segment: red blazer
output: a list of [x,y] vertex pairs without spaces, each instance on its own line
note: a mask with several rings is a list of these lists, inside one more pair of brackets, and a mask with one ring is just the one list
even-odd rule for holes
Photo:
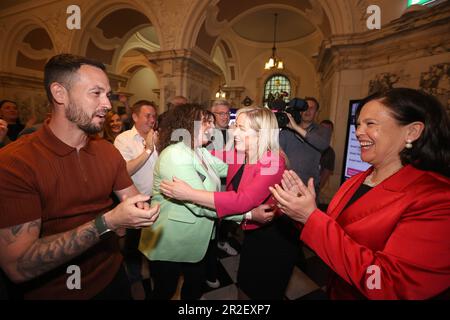
[[[409,165],[375,187],[343,211],[348,201],[372,169],[351,178],[340,188],[330,204],[326,215],[318,210],[314,211],[303,228],[301,239],[320,256],[323,260],[336,274],[330,278],[329,291],[331,298],[342,299],[366,298],[373,299],[427,299],[441,294],[450,287],[450,179],[431,172],[418,170]],[[380,273],[379,288],[373,286],[375,273],[367,267],[378,266]]]
[[[226,192],[214,192],[214,201],[217,214],[219,218],[230,215],[245,213],[258,206],[264,203],[269,204],[276,204],[268,187],[281,183],[282,175],[286,167],[285,162],[285,157],[281,154],[273,154],[269,152],[262,157],[262,159],[255,164],[246,164],[242,176],[238,189],[235,191],[231,183],[233,178],[243,163],[243,161],[237,161],[237,152],[225,153],[226,159],[222,159],[224,154],[220,152],[215,152],[214,154],[229,164],[226,182]],[[263,225],[252,221],[242,224],[242,228],[247,230],[251,229],[255,229]]]

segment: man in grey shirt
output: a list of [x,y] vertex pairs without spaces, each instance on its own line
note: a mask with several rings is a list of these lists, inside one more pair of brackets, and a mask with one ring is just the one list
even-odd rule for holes
[[320,173],[320,163],[321,153],[329,147],[330,143],[331,132],[329,128],[324,127],[314,122],[319,109],[319,103],[314,97],[306,97],[305,99],[308,105],[308,109],[301,113],[301,119],[300,123],[296,123],[292,116],[287,113],[290,121],[287,129],[283,129],[280,133],[280,146],[287,155],[289,162],[289,167],[296,172],[306,185],[310,177],[314,178],[314,183],[317,195],[319,193]]

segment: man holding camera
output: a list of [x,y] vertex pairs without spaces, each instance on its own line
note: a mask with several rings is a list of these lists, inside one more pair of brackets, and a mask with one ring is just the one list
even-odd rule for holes
[[301,119],[298,124],[290,113],[286,113],[289,119],[287,129],[283,129],[280,133],[280,146],[286,154],[289,160],[290,168],[296,172],[306,185],[310,177],[314,178],[314,183],[317,195],[319,191],[320,173],[320,163],[321,153],[329,147],[331,134],[330,129],[319,125],[315,121],[319,108],[319,103],[314,97],[306,97],[305,100],[308,105],[307,109],[301,113]]

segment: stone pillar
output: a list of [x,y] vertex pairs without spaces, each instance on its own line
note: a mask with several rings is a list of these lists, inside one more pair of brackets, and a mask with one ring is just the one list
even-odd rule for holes
[[209,57],[196,50],[178,49],[180,50],[172,50],[156,52],[151,53],[147,56],[149,61],[154,65],[160,80],[160,112],[167,110],[167,102],[173,97],[179,95],[186,96],[189,102],[202,104],[208,106],[213,90],[213,84],[217,83],[222,71],[215,65]]
[[221,88],[226,94],[226,99],[231,103],[232,107],[236,108],[240,108],[243,106],[242,101],[244,98],[242,95],[246,88],[238,86],[234,87],[228,87],[230,86],[226,87]]

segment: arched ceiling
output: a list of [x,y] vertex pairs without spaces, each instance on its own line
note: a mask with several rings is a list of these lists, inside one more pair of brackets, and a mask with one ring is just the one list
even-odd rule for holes
[[139,25],[146,25],[151,23],[145,15],[135,10],[131,9],[119,9],[109,14],[101,20],[97,27],[103,31],[103,35],[108,39],[111,39],[115,37],[121,38],[132,29]]
[[152,43],[157,44],[159,45],[160,43],[157,36],[155,28],[152,26],[148,26],[138,31],[138,32],[143,38]]
[[[274,20],[274,12],[278,13],[277,34],[277,42],[289,42],[303,39],[316,32],[324,36],[329,36],[331,33],[330,21],[320,5],[312,0],[255,0],[251,1],[233,0],[220,0],[215,6],[215,10],[210,10],[210,12],[218,12],[215,17],[209,16],[210,19],[204,22],[199,30],[196,42],[196,46],[211,55],[213,47],[216,43],[217,37],[220,35],[217,28],[225,26],[230,29],[239,37],[250,42],[267,44],[273,42]],[[216,29],[211,30],[210,26]]]
[[52,50],[53,48],[53,44],[46,30],[42,28],[36,28],[31,31],[24,37],[23,42],[29,44],[32,49],[36,50],[40,50],[47,49]]
[[242,18],[232,26],[233,31],[244,39],[259,42],[273,42],[274,20],[274,13],[278,13],[277,20],[277,28],[276,37],[277,41],[290,41],[299,39],[309,35],[316,30],[315,26],[302,15],[294,11],[278,8],[280,9],[264,9],[256,12],[252,12],[241,17]]
[[120,39],[124,44],[126,41],[125,36],[129,37],[130,30],[137,29],[138,27],[142,27],[139,31],[144,38],[157,38],[155,34],[150,21],[144,14],[136,10],[127,8],[123,8],[114,11],[105,16],[101,20],[96,26],[97,29],[101,31],[103,38],[91,38],[88,42],[85,55],[88,57],[96,59],[110,65],[113,61],[113,58],[117,48],[117,43],[114,39]]
[[49,57],[53,52],[54,47],[51,39],[46,30],[41,27],[37,26],[31,29],[28,33],[25,34],[21,42],[17,45],[19,48],[16,54],[16,65],[19,67],[40,71],[43,69],[46,62]]

